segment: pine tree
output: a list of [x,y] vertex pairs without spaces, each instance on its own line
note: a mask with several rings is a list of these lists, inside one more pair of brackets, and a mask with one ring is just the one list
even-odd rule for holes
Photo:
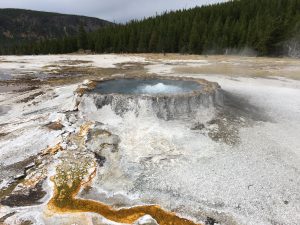
[[192,27],[189,40],[189,52],[192,53],[201,54],[202,50],[202,47],[200,35],[199,22],[199,18],[197,17],[195,17]]
[[149,52],[155,52],[157,48],[158,42],[158,38],[157,31],[155,30],[153,30],[151,36],[149,43],[149,47],[148,48]]
[[138,40],[137,35],[135,29],[132,29],[130,33],[129,41],[128,46],[128,51],[131,52],[136,52],[137,48],[137,42]]
[[87,33],[86,32],[83,25],[81,24],[79,28],[78,37],[78,49],[83,49],[83,50],[87,49],[88,45]]

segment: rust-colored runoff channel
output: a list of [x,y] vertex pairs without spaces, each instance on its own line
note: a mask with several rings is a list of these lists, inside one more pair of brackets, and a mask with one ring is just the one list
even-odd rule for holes
[[110,206],[106,205],[102,203],[91,200],[78,199],[76,196],[80,190],[82,185],[83,185],[80,180],[73,180],[72,186],[68,185],[63,185],[57,186],[55,183],[55,189],[53,197],[48,204],[48,208],[58,213],[71,212],[91,212],[99,214],[108,219],[115,222],[122,223],[132,224],[138,219],[145,215],[149,215],[157,221],[159,225],[199,225],[194,222],[187,219],[182,218],[178,217],[175,213],[165,211],[160,207],[155,205],[141,206],[132,207],[130,208],[114,209]]

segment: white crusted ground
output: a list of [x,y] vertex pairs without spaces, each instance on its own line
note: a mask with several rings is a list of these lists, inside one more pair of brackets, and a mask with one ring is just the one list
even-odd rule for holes
[[[96,190],[103,195],[102,201],[108,201],[115,195],[122,196],[123,202],[150,203],[158,204],[169,210],[174,210],[179,214],[192,219],[202,218],[208,216],[214,218],[224,224],[271,225],[280,224],[289,225],[300,224],[300,81],[277,77],[273,79],[224,76],[220,74],[213,75],[177,73],[175,69],[178,65],[199,66],[211,64],[210,60],[169,60],[151,61],[152,65],[146,67],[150,73],[157,73],[162,75],[189,76],[218,82],[226,92],[248,101],[248,105],[258,108],[260,113],[268,118],[263,121],[255,121],[249,126],[242,127],[239,131],[240,143],[232,146],[214,141],[204,134],[190,129],[193,124],[182,121],[162,121],[146,113],[141,113],[138,118],[129,112],[124,118],[115,115],[108,106],[98,111],[87,104],[79,114],[85,120],[92,120],[102,122],[106,128],[119,136],[121,140],[117,161],[104,165],[104,173],[99,173],[93,185]],[[49,145],[54,145],[62,140],[61,131],[49,131],[42,126],[49,122],[60,120],[67,123],[65,112],[73,109],[75,104],[74,93],[77,85],[66,85],[62,87],[41,87],[45,94],[34,98],[35,104],[17,102],[36,91],[21,93],[0,93],[0,133],[11,133],[0,138],[0,179],[5,183],[6,176],[13,176],[2,170],[3,167],[27,158],[39,152]],[[1,57],[2,60],[15,61],[15,63],[0,63],[0,69],[35,70],[62,60],[83,60],[92,61],[92,66],[103,67],[112,67],[115,63],[128,62],[145,62],[144,58],[136,56],[103,55],[83,56],[71,56],[47,56]],[[41,210],[45,205],[17,209],[20,213],[13,216],[6,221],[12,224],[18,224],[22,218],[30,218],[45,224],[112,224],[93,214],[46,215]],[[216,115],[212,109],[198,119],[204,124]],[[0,218],[7,213],[15,210],[0,206]],[[73,127],[65,123],[65,129],[72,132]]]
[[[300,156],[300,96],[299,81],[285,80],[286,81],[242,78],[233,80],[218,76],[200,76],[209,80],[218,81],[225,90],[236,95],[245,97],[252,104],[260,108],[270,117],[268,122],[257,122],[249,127],[241,128],[240,135],[241,143],[233,147],[214,142],[209,138],[189,129],[191,124],[169,121],[160,121],[152,117],[136,117],[129,114],[122,120],[121,118],[110,121],[106,119],[105,115],[113,115],[113,111],[100,110],[91,118],[110,125],[110,129],[121,137],[121,164],[119,165],[122,175],[118,174],[117,182],[114,176],[102,176],[97,185],[103,189],[113,193],[124,192],[128,194],[139,194],[139,198],[147,202],[154,202],[170,209],[183,207],[182,214],[186,216],[191,215],[199,216],[199,210],[229,224],[297,224],[300,220],[299,214],[300,184],[299,174]],[[290,87],[286,84],[292,83]]]
[[112,55],[53,55],[31,56],[0,56],[1,65],[1,69],[26,70],[41,70],[45,67],[50,66],[54,67],[57,65],[70,65],[68,61],[79,61],[79,65],[87,65],[96,67],[107,68],[115,67],[115,64],[129,62],[144,62],[144,59],[140,57],[124,55],[116,55],[110,54]]

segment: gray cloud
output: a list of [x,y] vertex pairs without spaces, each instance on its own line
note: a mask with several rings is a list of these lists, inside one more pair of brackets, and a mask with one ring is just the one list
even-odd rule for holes
[[22,8],[36,10],[56,12],[72,14],[76,14],[96,17],[110,21],[123,22],[133,19],[140,19],[144,17],[148,17],[168,10],[173,10],[198,6],[205,4],[212,4],[218,2],[223,2],[227,0],[0,0],[0,8]]

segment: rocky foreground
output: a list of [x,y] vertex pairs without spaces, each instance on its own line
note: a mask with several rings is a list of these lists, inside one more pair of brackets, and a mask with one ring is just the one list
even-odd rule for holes
[[[300,213],[300,135],[300,62],[292,59],[278,59],[216,56],[209,57],[169,55],[61,55],[57,56],[8,56],[0,59],[0,224],[177,224],[300,224]],[[209,107],[191,119],[163,119],[143,111],[118,114],[110,104],[97,108],[82,90],[90,84],[87,80],[98,80],[104,77],[129,76],[157,76],[164,76],[200,78],[219,83],[224,91],[224,105],[216,107]]]

